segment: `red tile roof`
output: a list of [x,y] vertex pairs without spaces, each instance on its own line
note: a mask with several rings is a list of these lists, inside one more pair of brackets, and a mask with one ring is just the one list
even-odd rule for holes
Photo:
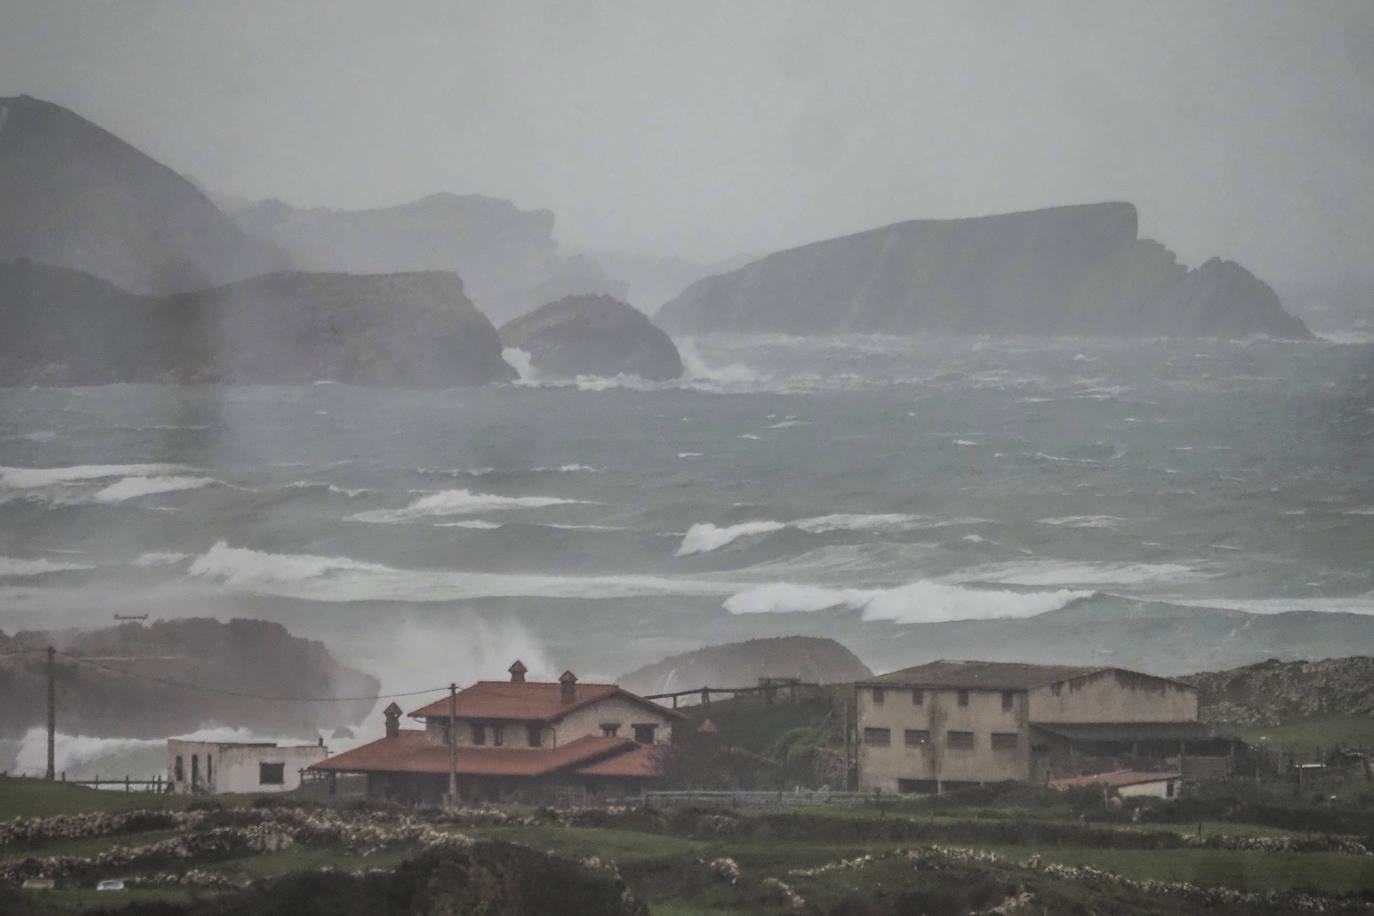
[[[575,766],[591,764],[606,758],[643,748],[630,739],[586,736],[553,748],[460,747],[457,756],[457,773],[465,775],[495,775],[538,776]],[[309,769],[336,772],[399,772],[447,774],[450,766],[449,747],[430,743],[423,730],[402,730],[397,737],[381,739],[313,764]]]
[[661,775],[660,747],[650,745],[639,745],[633,749],[598,761],[577,770],[578,775],[654,777]]
[[1064,788],[1097,785],[1104,785],[1110,788],[1116,788],[1182,778],[1178,771],[1137,771],[1128,769],[1090,775],[1056,779],[1049,782],[1052,788]]
[[[661,706],[611,684],[577,683],[572,703],[562,702],[563,684],[539,682],[480,681],[456,694],[456,710],[458,718],[549,722],[558,719],[573,711],[605,699],[618,696],[673,718],[684,718],[683,714]],[[445,697],[412,712],[410,716],[416,718],[449,718],[450,699]]]

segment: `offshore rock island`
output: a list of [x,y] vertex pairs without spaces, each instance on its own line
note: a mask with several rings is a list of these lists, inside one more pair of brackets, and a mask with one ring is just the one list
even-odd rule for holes
[[609,296],[585,295],[567,297],[547,304],[502,326],[500,333],[503,346],[523,350],[530,354],[530,367],[541,376],[554,377],[635,375],[650,380],[664,381],[679,378],[683,372],[681,357],[671,338],[633,306]]
[[1257,335],[1299,340],[1312,336],[1300,320],[1284,311],[1273,289],[1237,263],[1213,259],[1190,271],[1161,243],[1138,237],[1137,209],[1130,203],[1110,202],[964,219],[910,221],[778,252],[733,271],[697,281],[656,313],[659,324],[674,333],[746,332],[817,336],[842,334],[1149,337],[1241,338]]

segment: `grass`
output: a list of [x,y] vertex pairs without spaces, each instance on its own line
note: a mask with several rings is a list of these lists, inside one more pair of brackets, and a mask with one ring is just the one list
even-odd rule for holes
[[1258,747],[1285,752],[1292,752],[1310,755],[1317,751],[1323,753],[1334,747],[1353,748],[1364,747],[1368,753],[1374,753],[1374,716],[1349,716],[1345,717],[1315,717],[1272,726],[1250,725],[1226,726],[1246,741]]
[[7,890],[0,887],[0,912],[10,916],[37,916],[49,914],[81,913],[98,908],[127,906],[132,903],[191,903],[203,896],[203,892],[179,888],[155,889],[132,889],[115,892],[99,892],[89,888],[61,888],[48,891],[28,890]]
[[22,817],[44,816],[98,812],[115,812],[142,809],[180,808],[185,806],[188,797],[139,792],[107,791],[32,778],[12,777],[0,777],[0,820]]

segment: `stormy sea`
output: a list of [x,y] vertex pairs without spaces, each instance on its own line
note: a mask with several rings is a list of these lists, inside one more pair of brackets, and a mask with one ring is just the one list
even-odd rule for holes
[[[472,390],[381,390],[321,382],[301,387],[114,386],[0,391],[0,630],[111,626],[113,615],[256,617],[278,621],[382,679],[385,691],[418,690],[497,675],[517,656],[541,677],[572,668],[583,679],[610,678],[679,651],[763,635],[806,634],[838,638],[876,671],[926,661],[919,624],[1061,613],[1189,615],[1203,609],[1374,613],[1374,344],[1255,341],[1054,342],[710,337],[679,341],[689,373],[683,381],[654,385],[631,377],[521,382]],[[1180,663],[1161,652],[1153,670],[1175,674]]]

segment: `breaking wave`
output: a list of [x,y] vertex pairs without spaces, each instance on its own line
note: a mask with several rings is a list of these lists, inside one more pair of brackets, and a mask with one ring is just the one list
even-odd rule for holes
[[687,556],[716,550],[741,538],[774,532],[789,528],[815,534],[844,530],[851,531],[893,531],[927,526],[919,516],[903,514],[851,514],[827,515],[785,523],[771,520],[751,521],[723,527],[708,523],[698,523],[689,527],[675,556]]
[[976,589],[921,580],[891,589],[837,589],[786,583],[775,583],[746,590],[730,596],[722,606],[732,614],[797,613],[839,608],[862,611],[862,620],[910,623],[1020,617],[1029,617],[1066,607],[1072,602],[1092,596],[1093,592],[1062,589],[1050,592],[1027,592]]
[[188,575],[236,591],[328,602],[381,601],[439,602],[498,597],[535,597],[573,599],[608,599],[676,595],[709,597],[729,594],[739,586],[702,580],[636,575],[584,576],[486,573],[451,570],[402,569],[340,557],[269,553],[233,547],[221,541],[190,564]]
[[466,489],[440,491],[424,496],[404,508],[396,510],[372,510],[352,515],[351,520],[378,523],[395,523],[444,516],[478,514],[493,511],[540,508],[558,505],[590,504],[586,501],[544,496],[508,497],[491,494],[473,493]]
[[87,570],[96,567],[86,564],[62,563],[50,561],[45,559],[19,559],[0,556],[0,578],[7,577],[20,577],[42,575],[59,572]]
[[107,504],[116,503],[151,495],[196,489],[220,483],[217,479],[205,477],[168,476],[136,476],[124,478],[98,491],[94,496],[95,502]]
[[1198,578],[1207,574],[1193,566],[1175,563],[1097,563],[1040,560],[1017,562],[981,567],[961,571],[958,578],[965,582],[988,582],[1033,587],[1058,586],[1126,586],[1157,582],[1173,582]]
[[183,473],[193,469],[181,465],[165,464],[133,464],[129,465],[88,465],[65,467],[39,468],[0,467],[0,486],[16,489],[35,489],[57,485],[95,481],[118,477],[150,477]]

